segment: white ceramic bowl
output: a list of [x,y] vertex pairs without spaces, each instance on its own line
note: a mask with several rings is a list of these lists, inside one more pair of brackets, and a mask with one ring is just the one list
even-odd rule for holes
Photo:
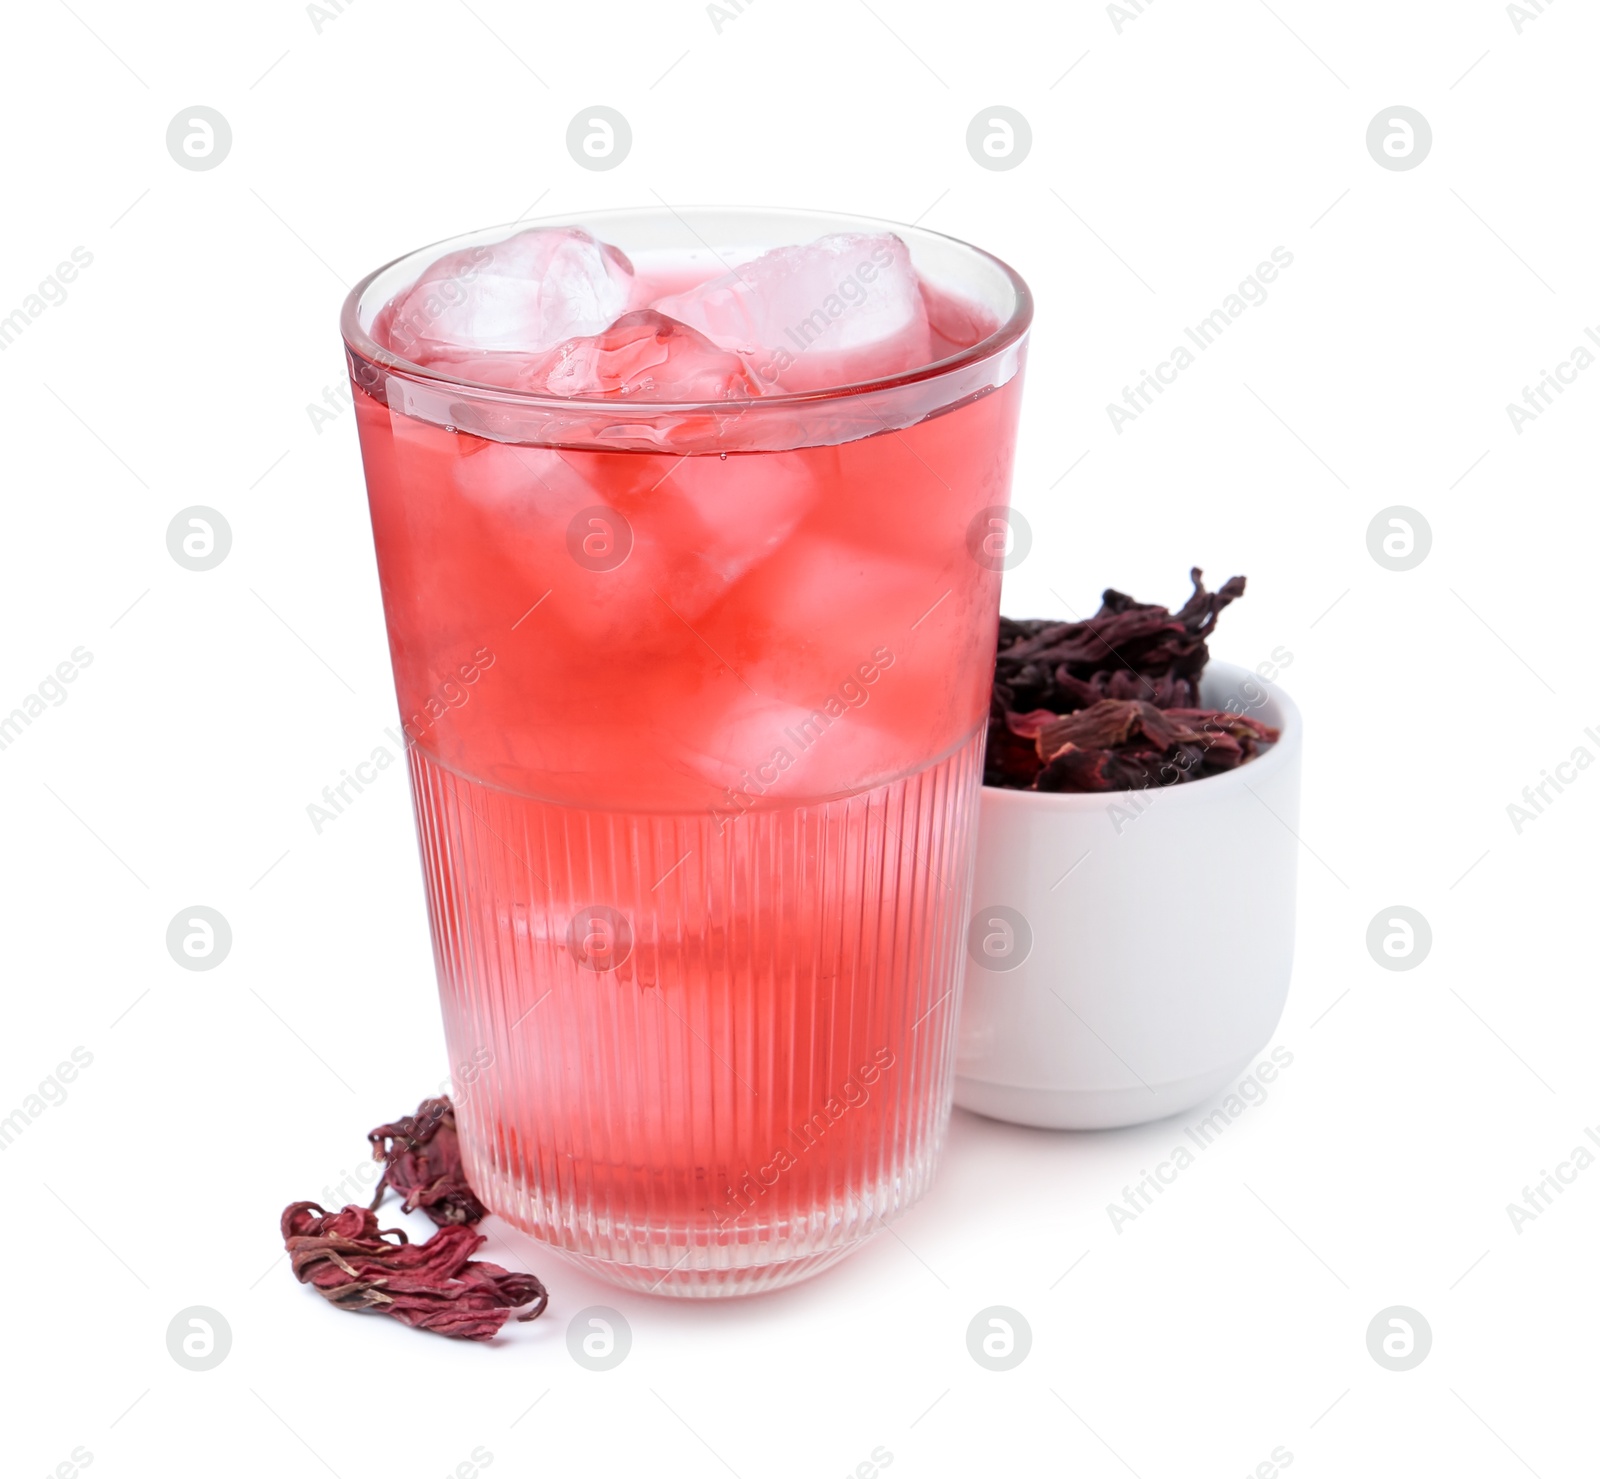
[[1202,680],[1202,703],[1211,708],[1235,707],[1282,730],[1278,743],[1233,771],[1148,791],[1058,795],[985,787],[982,792],[972,918],[958,1049],[955,1104],[991,1117],[1048,1128],[1097,1129],[1137,1124],[1192,1108],[1243,1072],[1279,1022],[1290,980],[1294,940],[1302,734],[1299,712],[1281,689],[1234,665],[1211,661]]

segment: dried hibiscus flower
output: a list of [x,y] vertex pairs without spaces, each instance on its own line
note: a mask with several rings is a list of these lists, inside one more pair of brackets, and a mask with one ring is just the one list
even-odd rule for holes
[[465,1178],[453,1105],[448,1096],[423,1100],[415,1114],[376,1128],[368,1134],[374,1158],[387,1163],[370,1207],[376,1209],[388,1187],[401,1194],[405,1211],[421,1210],[441,1227],[478,1222],[488,1214]]
[[331,1214],[314,1202],[297,1202],[282,1213],[281,1230],[296,1277],[342,1309],[378,1311],[411,1326],[460,1339],[489,1341],[502,1327],[515,1308],[534,1306],[516,1318],[526,1322],[542,1314],[548,1303],[548,1292],[537,1278],[471,1259],[487,1239],[463,1224],[442,1227],[423,1244],[410,1244],[402,1230],[381,1231],[373,1211],[353,1205]]
[[1171,784],[1234,768],[1277,739],[1279,732],[1247,716],[1197,707],[1200,678],[1209,656],[1207,642],[1221,610],[1245,592],[1245,578],[1236,575],[1215,592],[1206,592],[1200,569],[1194,568],[1191,598],[1176,613],[1107,588],[1099,611],[1086,621],[1062,622],[1001,619],[984,776],[986,785],[1050,791],[1108,791]]
[[[452,1100],[442,1097],[422,1101],[416,1113],[372,1130],[368,1137],[375,1158],[387,1163],[371,1208],[350,1205],[332,1214],[314,1202],[296,1202],[283,1211],[280,1228],[296,1277],[343,1309],[377,1311],[414,1327],[461,1339],[488,1341],[501,1329],[513,1310],[531,1304],[518,1320],[533,1320],[548,1308],[548,1292],[537,1278],[471,1258],[488,1240],[469,1226],[489,1215],[465,1178]],[[402,1195],[405,1211],[423,1210],[440,1228],[426,1243],[412,1245],[402,1229],[380,1230],[374,1212],[388,1187]]]
[[1032,736],[1040,767],[1033,788],[1042,791],[1099,791],[1137,789],[1195,779],[1235,767],[1256,755],[1261,745],[1276,741],[1278,731],[1246,715],[1191,708],[1163,710],[1139,700],[1106,699],[1066,717],[1042,710],[1024,716],[1008,715],[1008,727],[1021,737]]

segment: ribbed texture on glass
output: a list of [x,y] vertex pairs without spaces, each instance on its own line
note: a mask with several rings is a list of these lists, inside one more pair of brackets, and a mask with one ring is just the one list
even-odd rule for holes
[[921,773],[847,799],[725,818],[584,811],[521,798],[449,772],[413,746],[412,776],[443,1006],[469,1177],[492,1210],[620,1283],[665,1294],[711,1296],[772,1287],[823,1269],[917,1198],[928,1185],[948,1118],[983,732]]

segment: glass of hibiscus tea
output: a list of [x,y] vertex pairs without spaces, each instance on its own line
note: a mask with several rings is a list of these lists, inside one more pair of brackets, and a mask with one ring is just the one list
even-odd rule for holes
[[467,1174],[489,1208],[603,1276],[662,1295],[713,1296],[772,1288],[825,1269],[928,1187],[946,1126],[1012,462],[1031,300],[1024,282],[997,258],[939,234],[851,217],[724,208],[612,212],[485,231],[420,250],[378,270],[353,289],[342,314],[396,687],[405,735],[450,1061],[473,1069],[454,1089]]

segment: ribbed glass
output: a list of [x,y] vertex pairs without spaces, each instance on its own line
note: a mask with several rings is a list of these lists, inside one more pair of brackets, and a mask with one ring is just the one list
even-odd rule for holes
[[716,1295],[771,1288],[825,1268],[925,1190],[950,1109],[957,996],[983,743],[981,732],[934,766],[871,791],[821,804],[750,812],[735,819],[580,810],[521,797],[456,774],[413,746],[411,772],[469,1179],[500,1214],[615,1281],[661,1294]]
[[[485,230],[399,258],[356,285],[342,314],[399,710],[408,746],[459,1123],[472,1184],[488,1207],[612,1281],[665,1294],[708,1296],[767,1289],[825,1268],[917,1198],[931,1179],[951,1102],[958,992],[1002,571],[1026,551],[1006,512],[1031,306],[1025,283],[998,258],[923,228],[803,212],[688,207],[623,211]],[[794,297],[788,367],[834,332],[847,385],[729,397],[675,358],[660,373],[698,399],[658,400],[655,380],[570,397],[508,388],[505,360],[406,357],[422,328],[464,304],[502,316],[531,229],[604,243],[641,303],[780,247],[884,238],[835,293],[801,275],[786,279]],[[856,355],[892,320],[864,314],[862,288],[910,269],[924,322],[897,359]],[[672,329],[673,355],[704,353]]]

